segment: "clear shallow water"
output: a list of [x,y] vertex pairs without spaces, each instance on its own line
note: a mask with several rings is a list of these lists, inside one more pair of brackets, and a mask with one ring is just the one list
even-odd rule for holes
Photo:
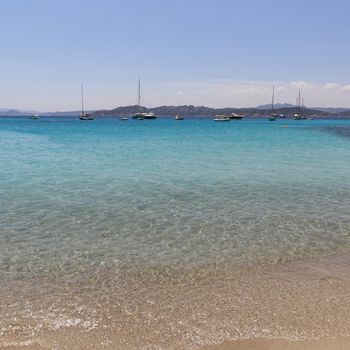
[[350,121],[279,121],[275,123],[251,120],[226,123],[215,123],[210,120],[187,120],[180,122],[169,120],[119,122],[115,119],[99,120],[84,123],[74,118],[59,119],[43,118],[38,121],[2,118],[0,122],[0,277],[10,280],[54,274],[60,276],[90,269],[126,266],[141,270],[148,266],[197,266],[209,263],[257,261],[261,260],[274,261],[341,251],[350,251],[350,141]]
[[[266,121],[248,120],[226,123],[215,123],[210,120],[165,120],[120,122],[112,118],[83,123],[75,118],[58,119],[44,118],[37,120],[0,118],[0,346],[26,344],[58,349],[195,349],[204,344],[212,344],[239,338],[266,337],[310,338],[349,335],[349,302],[350,202],[350,121]],[[312,262],[309,257],[339,252],[332,261]],[[276,262],[305,258],[285,265]]]

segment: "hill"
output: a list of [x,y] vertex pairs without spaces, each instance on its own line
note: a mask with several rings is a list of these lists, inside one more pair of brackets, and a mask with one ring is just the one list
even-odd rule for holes
[[26,111],[22,110],[12,109],[1,108],[0,111],[0,116],[19,116],[35,114],[38,113],[35,111]]
[[[214,108],[202,106],[183,105],[181,106],[162,106],[151,108],[141,107],[142,111],[147,112],[154,112],[157,116],[164,117],[170,117],[178,114],[186,116],[214,116],[218,114],[242,113],[251,117],[267,117],[270,113],[270,109],[248,108],[234,108],[230,107],[224,108]],[[137,104],[132,106],[124,106],[109,110],[102,110],[92,113],[96,116],[129,116],[136,113],[138,110]],[[314,109],[307,108],[304,115],[322,118],[327,117],[337,117],[337,115],[324,112]],[[275,108],[275,112],[284,114],[288,117],[292,117],[297,111],[297,107],[293,106],[291,107]],[[350,111],[349,109],[347,116],[345,112],[341,115],[342,117],[349,116],[350,118]]]
[[[164,117],[169,117],[177,115],[177,114],[190,117],[193,116],[211,117],[217,114],[222,114],[241,113],[248,117],[264,118],[270,114],[271,104],[270,104],[249,108],[236,108],[232,107],[218,108],[214,108],[203,106],[186,105],[174,106],[167,106],[165,105],[152,108],[141,107],[144,112],[154,112],[157,116]],[[311,116],[315,118],[324,118],[328,117],[333,118],[350,118],[350,109],[344,108],[321,108],[315,107],[313,108],[306,108],[305,111],[306,116]],[[39,114],[42,116],[60,117],[73,116],[78,116],[81,111],[43,112],[18,110],[16,109],[0,109],[0,116],[27,116],[33,114]],[[86,111],[97,117],[112,116],[129,116],[136,113],[138,110],[138,105],[133,105],[129,106],[123,106],[108,110]],[[290,118],[297,112],[297,108],[295,106],[288,104],[275,104],[275,112],[283,114]]]
[[[296,106],[288,103],[278,103],[273,105],[275,109],[288,108],[292,108]],[[264,105],[260,105],[254,108],[259,109],[266,110],[264,109],[270,110],[272,106],[271,104],[266,104]]]

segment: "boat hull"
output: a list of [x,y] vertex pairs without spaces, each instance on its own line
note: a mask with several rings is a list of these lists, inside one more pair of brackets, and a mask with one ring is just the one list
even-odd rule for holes
[[242,120],[243,118],[243,116],[235,117],[237,116],[234,117],[230,116],[232,117],[228,117],[232,120]]
[[142,113],[138,113],[136,114],[131,116],[133,120],[134,119],[157,119],[157,117],[153,114]]

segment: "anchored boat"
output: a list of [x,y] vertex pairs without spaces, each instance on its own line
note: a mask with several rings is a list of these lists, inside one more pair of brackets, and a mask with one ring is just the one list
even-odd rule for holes
[[214,119],[212,120],[219,122],[224,122],[231,121],[231,118],[229,116],[223,115],[216,115]]
[[79,119],[82,120],[94,120],[94,118],[90,115],[92,114],[88,114],[84,112],[84,103],[83,88],[83,84],[81,84],[81,100],[82,108]]
[[232,120],[239,120],[243,119],[243,115],[241,114],[233,113],[232,112],[230,116],[229,114],[229,118]]
[[142,120],[147,119],[155,119],[157,118],[154,112],[142,112],[141,103],[141,88],[140,79],[139,77],[138,84],[138,101],[137,105],[138,107],[138,112],[133,115],[132,114],[132,119]]
[[271,112],[271,113],[269,117],[268,118],[269,121],[275,121],[276,119],[277,114],[274,113],[274,87],[273,85],[272,96]]

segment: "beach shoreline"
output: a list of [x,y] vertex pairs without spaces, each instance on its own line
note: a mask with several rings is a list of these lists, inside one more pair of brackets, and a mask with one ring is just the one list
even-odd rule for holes
[[[61,313],[51,307],[49,302],[41,311],[41,321],[38,313],[26,319],[5,320],[3,312],[1,322],[0,349],[100,349],[199,349],[203,350],[250,349],[311,349],[346,349],[349,344],[350,328],[350,255],[338,255],[287,262],[268,267],[229,269],[206,272],[199,277],[198,271],[192,275],[188,270],[188,276],[180,278],[181,274],[175,275],[160,273],[151,280],[149,276],[140,277],[133,286],[124,287],[124,295],[114,282],[109,289],[98,292],[98,287],[92,285],[88,292],[81,288],[84,299],[79,305],[72,304]],[[89,317],[78,310],[89,310]],[[72,294],[66,293],[66,298],[73,297],[76,290]],[[96,309],[96,302],[100,303],[100,309]],[[63,298],[58,293],[54,299]]]

